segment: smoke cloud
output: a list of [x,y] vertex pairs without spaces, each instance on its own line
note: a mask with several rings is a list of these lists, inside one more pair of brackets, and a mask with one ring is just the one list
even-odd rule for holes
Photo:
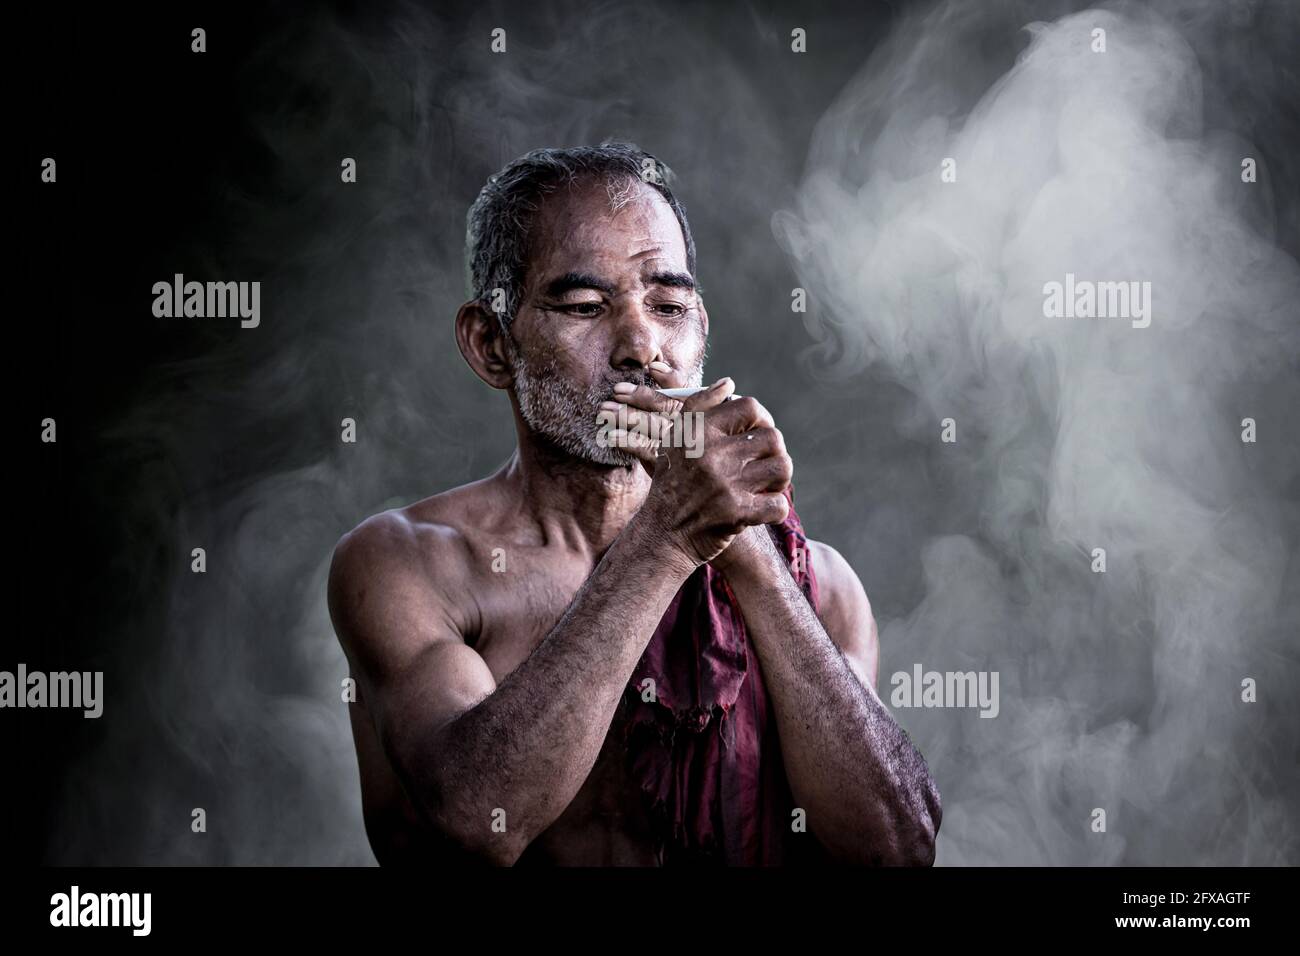
[[[1259,153],[1231,131],[1234,116],[1212,110],[1198,51],[1241,29],[1223,5],[1096,9],[1025,25],[1025,44],[1009,71],[988,83],[979,39],[1005,25],[1018,6],[947,4],[901,27],[844,91],[817,129],[797,203],[774,223],[820,307],[811,311],[816,332],[839,347],[818,369],[835,380],[871,375],[907,390],[902,419],[873,423],[925,444],[934,480],[924,496],[878,505],[935,511],[919,549],[924,591],[914,610],[882,623],[882,676],[917,662],[943,670],[998,670],[1002,683],[1002,715],[989,722],[941,711],[903,712],[939,779],[945,807],[940,864],[1280,864],[1297,860],[1296,565],[1296,368],[1300,269],[1272,240],[1268,189],[1241,181],[1242,159]],[[1112,319],[1044,317],[1044,285],[1067,275],[1152,283],[1152,325]],[[1282,61],[1278,60],[1233,64],[1260,88]],[[1243,704],[1240,681],[1250,676],[1269,701]],[[1240,440],[1247,416],[1271,434],[1254,445]],[[1107,810],[1107,834],[1090,831],[1092,808]],[[940,420],[954,419],[957,442],[940,444]],[[1106,550],[1106,573],[1092,573],[1095,548]],[[940,180],[944,159],[955,160],[956,181]],[[1092,50],[1096,29],[1105,31],[1105,52]]]

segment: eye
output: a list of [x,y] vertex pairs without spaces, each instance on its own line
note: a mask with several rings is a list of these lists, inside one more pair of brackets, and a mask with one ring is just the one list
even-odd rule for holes
[[685,308],[681,305],[674,303],[664,303],[653,306],[654,311],[661,315],[672,317],[677,317],[685,313]]
[[602,303],[596,302],[584,302],[561,306],[562,310],[570,314],[586,317],[593,317],[597,315],[603,307]]

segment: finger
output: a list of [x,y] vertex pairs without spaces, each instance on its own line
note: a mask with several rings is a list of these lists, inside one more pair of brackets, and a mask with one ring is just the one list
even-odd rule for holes
[[666,441],[673,426],[673,418],[653,412],[648,412],[615,402],[608,401],[601,404],[597,422],[608,422],[610,428],[637,431],[646,436],[659,441]]
[[728,443],[728,450],[746,460],[751,460],[776,455],[786,455],[786,449],[782,433],[775,427],[762,426],[740,433],[726,435],[722,440]]
[[687,398],[682,403],[682,412],[702,411],[716,407],[726,401],[728,397],[735,392],[735,382],[728,377],[723,377],[705,390]]
[[729,434],[737,434],[758,429],[775,429],[775,424],[771,415],[757,400],[749,395],[729,402],[710,416],[710,424]]
[[751,524],[777,524],[785,521],[789,513],[789,501],[784,493],[765,493],[754,496],[751,512]]
[[657,455],[658,443],[648,438],[639,432],[620,429],[614,429],[607,433],[599,443],[604,447],[611,447],[626,451],[633,454],[652,469]]
[[595,437],[597,445],[602,448],[617,447],[635,451],[634,445],[638,448],[642,442],[636,442],[628,436],[654,442],[645,426],[633,428],[628,420],[629,409],[624,406],[608,407],[615,403],[604,403],[596,415],[597,433]]
[[660,388],[676,388],[688,386],[687,376],[684,371],[672,368],[668,363],[661,360],[651,361],[647,367],[651,376]]
[[793,461],[787,456],[782,454],[763,457],[746,462],[741,471],[741,480],[747,488],[756,493],[781,493],[788,487],[793,475]]
[[651,387],[627,382],[622,382],[614,385],[613,401],[622,404],[670,416],[682,408],[682,401],[661,394]]

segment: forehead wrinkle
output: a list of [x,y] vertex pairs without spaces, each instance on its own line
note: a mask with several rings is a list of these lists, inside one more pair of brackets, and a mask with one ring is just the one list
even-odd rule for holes
[[[620,259],[646,273],[650,262],[658,260],[666,271],[687,271],[679,224],[665,200],[638,180],[630,179],[612,192],[626,199],[620,213],[604,203],[611,184],[599,192],[587,187],[585,202],[578,190],[567,191],[564,201],[544,205],[539,221],[540,228],[532,236],[528,286],[537,287],[538,273],[591,272],[604,273]],[[629,224],[638,234],[614,240]],[[674,233],[671,238],[657,233],[671,227]],[[621,228],[615,220],[624,220]]]

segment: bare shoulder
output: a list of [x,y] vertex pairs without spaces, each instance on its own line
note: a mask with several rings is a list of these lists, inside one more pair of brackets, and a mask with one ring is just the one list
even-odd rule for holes
[[[455,514],[459,488],[451,492],[370,516],[341,537],[334,548],[328,583],[328,606],[341,642],[348,655],[372,656],[368,647],[379,635],[407,635],[422,642],[432,634],[461,637],[475,627],[473,607],[466,600],[473,559],[473,544],[455,521],[442,518]],[[395,650],[401,659],[400,648],[385,648],[386,656]]]
[[408,508],[389,510],[370,516],[342,536],[335,546],[330,575],[331,589],[354,582],[362,586],[427,577],[430,584],[462,565],[461,555],[469,549],[457,528],[421,517]]
[[808,539],[812,569],[817,579],[820,601],[820,615],[829,635],[855,668],[860,679],[874,688],[878,672],[878,631],[870,601],[858,575],[844,557],[834,548],[824,542]]

